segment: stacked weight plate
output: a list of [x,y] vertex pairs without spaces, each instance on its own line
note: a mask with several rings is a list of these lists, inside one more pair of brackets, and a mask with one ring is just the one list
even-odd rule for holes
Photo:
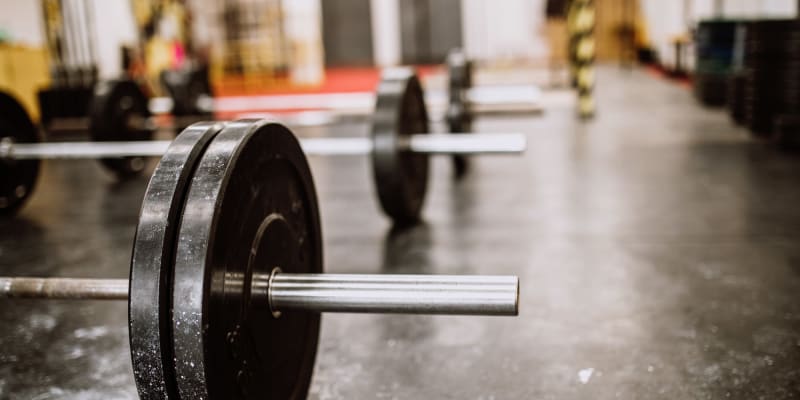
[[800,140],[800,21],[794,20],[793,28],[784,33],[787,39],[784,44],[787,57],[784,63],[782,81],[780,86],[782,95],[783,107],[773,119],[773,126],[772,135],[781,146],[785,148],[795,150],[799,148]]
[[727,85],[733,59],[736,28],[739,22],[734,20],[707,20],[699,23],[696,35],[696,64],[693,82],[694,95],[702,103],[709,106],[721,106],[725,104],[727,96]]
[[745,121],[753,134],[766,137],[773,134],[775,117],[786,114],[792,114],[800,109],[800,48],[800,24],[795,20],[762,20],[749,23],[745,39],[743,96]]
[[742,72],[732,72],[728,80],[727,93],[727,105],[729,113],[734,122],[740,125],[745,122],[745,111],[744,96],[745,74]]
[[800,114],[796,113],[789,114],[788,113],[777,116],[774,121],[774,135],[776,140],[781,147],[787,150],[796,151],[800,149]]
[[734,122],[739,125],[744,124],[745,120],[744,99],[744,94],[745,74],[744,70],[745,40],[750,21],[741,21],[736,24],[731,71],[728,78],[727,93],[727,107],[730,115]]

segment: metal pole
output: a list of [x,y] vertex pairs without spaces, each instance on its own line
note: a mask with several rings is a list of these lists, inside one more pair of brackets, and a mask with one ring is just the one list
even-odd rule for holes
[[408,275],[306,274],[278,273],[272,278],[269,290],[270,305],[273,310],[280,311],[293,309],[323,312],[426,314],[477,315],[518,315],[518,277],[512,276]]
[[456,154],[518,154],[526,151],[526,137],[519,133],[497,133],[487,134],[461,133],[440,134],[412,135],[408,143],[408,150],[419,153],[451,155]]
[[9,145],[0,145],[0,157],[23,160],[28,159],[69,159],[92,158],[115,158],[139,156],[163,156],[172,141],[160,140],[162,141],[136,141],[114,142],[87,142],[33,143],[16,143]]
[[0,278],[0,298],[31,298],[54,299],[84,299],[107,300],[125,300],[128,296],[129,281],[125,279],[90,279],[68,278],[39,278],[21,277],[9,278]]
[[[71,159],[94,158],[115,158],[139,156],[162,156],[172,142],[167,140],[147,141],[94,142],[26,143],[14,143],[7,140],[0,142],[0,159]],[[429,154],[519,154],[526,150],[526,137],[519,133],[468,134],[449,133],[448,134],[418,134],[399,138],[398,147],[403,150]],[[349,138],[309,138],[299,139],[304,152],[308,155],[360,155],[369,154],[373,149],[372,139],[368,137],[353,137]]]
[[[270,110],[311,110],[324,111],[352,115],[361,115],[370,116],[374,111],[376,94],[372,92],[358,92],[356,93],[335,93],[250,96],[244,97],[230,96],[213,99],[213,109],[217,112],[235,112],[243,110],[260,110],[266,112]],[[483,106],[501,110],[505,108],[522,111],[532,109],[541,110],[541,91],[533,85],[488,85],[486,86],[468,88],[465,92],[465,100],[468,105],[475,106],[479,111]],[[446,108],[448,100],[448,95],[446,91],[428,91],[425,96],[426,105],[430,108]],[[166,110],[167,99],[157,98],[150,103],[156,108]]]
[[352,137],[348,138],[308,138],[300,139],[301,145],[305,154],[310,155],[362,155],[371,153],[373,149],[373,144],[371,139],[367,137]]
[[[512,276],[405,275],[313,274],[295,274],[278,272],[267,276],[258,276],[254,279],[253,293],[268,302],[270,309],[277,311],[298,310],[322,312],[430,314],[471,315],[518,315],[519,278]],[[84,299],[107,300],[127,300],[129,282],[125,279],[95,279],[7,277],[0,279],[0,298]]]

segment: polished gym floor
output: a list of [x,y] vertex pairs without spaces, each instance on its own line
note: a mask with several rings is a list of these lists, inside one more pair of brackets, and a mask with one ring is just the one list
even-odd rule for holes
[[[474,160],[470,176],[455,183],[448,158],[435,160],[423,226],[393,233],[375,201],[367,157],[311,158],[323,219],[326,269],[331,272],[396,273],[517,274],[521,283],[520,317],[397,316],[393,315],[324,315],[311,399],[717,399],[790,399],[800,395],[800,155],[787,154],[733,126],[724,112],[698,107],[687,88],[638,71],[606,67],[598,73],[598,117],[588,124],[577,121],[571,102],[548,101],[543,115],[479,120],[475,128],[481,131],[524,131],[530,146],[524,157],[487,157]],[[92,161],[46,163],[34,198],[16,219],[0,221],[0,272],[9,275],[127,278],[133,233],[147,177],[120,185]],[[102,399],[136,398],[128,352],[127,309],[125,302],[3,300],[0,309],[0,399]],[[297,130],[300,135],[366,134],[366,125]],[[546,99],[565,97],[547,93]]]

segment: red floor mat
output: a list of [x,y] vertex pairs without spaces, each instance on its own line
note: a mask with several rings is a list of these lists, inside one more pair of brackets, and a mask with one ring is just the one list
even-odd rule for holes
[[[238,96],[276,94],[330,93],[351,92],[362,92],[375,90],[380,78],[380,68],[330,68],[325,71],[325,81],[321,85],[309,86],[296,86],[267,79],[251,79],[247,83],[243,78],[235,77],[223,78],[220,82],[216,82],[214,89],[217,96]],[[416,66],[418,73],[422,78],[442,71],[443,65],[424,65]]]

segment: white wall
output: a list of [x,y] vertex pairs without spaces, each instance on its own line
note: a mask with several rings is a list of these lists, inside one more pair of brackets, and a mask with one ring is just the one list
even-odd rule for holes
[[[462,35],[465,52],[469,57],[486,60],[511,59],[545,59],[549,51],[544,36],[544,14],[545,0],[461,0]],[[400,64],[402,49],[401,42],[399,0],[370,0],[373,47],[373,52],[376,65],[389,66]]]
[[[796,16],[797,0],[721,0],[721,16],[728,18],[792,18]],[[692,0],[687,2],[689,9],[689,15],[693,22],[714,16],[714,6],[715,0]],[[676,3],[683,3],[679,1]]]
[[130,0],[91,0],[94,6],[95,20],[95,53],[97,58],[99,75],[101,79],[115,78],[121,76],[121,55],[120,46],[125,45],[135,45],[138,41],[138,36],[130,5]]
[[43,19],[40,1],[27,0],[23,1],[17,0],[0,0],[0,28],[10,34],[12,40],[17,43],[29,46],[40,47],[45,45],[44,31],[43,26]]
[[[639,0],[651,43],[664,64],[668,66],[674,65],[674,48],[671,43],[673,38],[680,34],[684,34],[700,20],[714,16],[714,0]],[[721,16],[727,18],[794,18],[797,14],[797,0],[723,0]]]
[[487,60],[508,59],[544,59],[548,52],[543,33],[544,25],[544,0],[462,0],[462,31],[465,52],[471,58]]
[[758,4],[758,8],[748,16],[775,17],[787,17],[789,18],[797,16],[797,0],[728,0],[725,9],[726,14],[736,10],[736,7],[750,7],[748,3],[754,3]]
[[688,28],[686,17],[685,1],[640,0],[640,4],[648,36],[652,46],[663,62],[667,65],[673,65],[674,59],[673,47],[671,43],[672,39],[678,35],[686,33]]
[[370,4],[372,35],[374,61],[377,66],[384,67],[398,65],[402,58],[400,20],[399,0],[371,0]]
[[[104,78],[118,77],[121,72],[121,57],[119,48],[123,44],[132,44],[137,42],[137,36],[132,14],[130,8],[129,0],[86,0],[91,2],[95,16],[93,37],[100,76]],[[0,27],[8,32],[15,42],[26,45],[41,47],[46,45],[41,7],[41,2],[32,0],[0,0]]]
[[322,83],[324,76],[324,60],[321,29],[321,0],[294,0],[282,3],[285,21],[285,30],[286,38],[290,44],[289,60],[291,81],[296,84],[305,84],[310,85]]

